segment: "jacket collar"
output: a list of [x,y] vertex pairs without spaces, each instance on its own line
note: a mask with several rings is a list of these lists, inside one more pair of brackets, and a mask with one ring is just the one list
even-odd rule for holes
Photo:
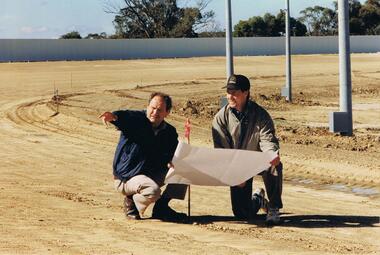
[[161,131],[165,129],[166,129],[167,125],[167,124],[165,120],[163,120],[158,127],[154,128],[155,127],[152,127],[155,135],[156,135]]
[[248,99],[244,107],[243,111],[240,112],[238,111],[234,108],[229,107],[230,110],[235,116],[239,121],[243,119],[244,117],[248,115],[249,111],[249,110],[251,107],[253,103],[250,99]]

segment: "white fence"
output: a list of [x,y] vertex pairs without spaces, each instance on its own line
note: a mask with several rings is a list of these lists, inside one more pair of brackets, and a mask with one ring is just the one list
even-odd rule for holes
[[[225,38],[182,38],[176,39],[134,39],[112,40],[102,40],[82,39],[78,40],[50,39],[0,39],[0,62],[17,61],[89,60],[95,60],[161,58],[186,57],[213,56],[225,56]],[[234,56],[248,55],[250,56],[257,55],[283,55],[285,52],[285,37],[252,37],[250,38],[233,38]],[[334,36],[328,36],[324,37],[292,37],[292,54],[313,54],[334,53],[338,53],[338,37]],[[350,40],[352,53],[369,53],[380,52],[380,36],[351,36]]]

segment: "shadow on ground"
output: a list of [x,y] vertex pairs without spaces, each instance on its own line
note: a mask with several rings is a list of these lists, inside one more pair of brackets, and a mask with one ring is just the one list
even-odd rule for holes
[[376,216],[366,216],[344,215],[287,215],[282,217],[282,226],[298,227],[303,228],[307,228],[340,227],[380,227],[380,217]]
[[[330,228],[335,227],[339,228],[344,227],[380,227],[380,217],[376,216],[365,216],[343,215],[303,215],[281,214],[281,222],[279,226],[289,227],[308,228]],[[209,224],[217,222],[227,222],[234,223],[249,224],[256,225],[261,227],[268,226],[265,221],[265,215],[261,214],[258,215],[252,220],[248,222],[244,220],[239,220],[232,216],[215,216],[211,215],[197,216],[192,216],[187,219],[176,223],[199,224]]]

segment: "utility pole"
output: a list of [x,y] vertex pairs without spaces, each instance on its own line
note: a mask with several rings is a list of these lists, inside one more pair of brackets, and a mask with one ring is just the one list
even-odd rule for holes
[[338,18],[339,40],[339,75],[340,95],[340,99],[339,103],[340,107],[340,112],[331,112],[329,115],[329,126],[330,132],[339,132],[341,135],[352,136],[353,132],[352,107],[352,95],[351,74],[350,51],[350,43],[349,20],[349,5],[348,0],[338,0]]
[[290,37],[291,39],[290,22],[290,17],[289,0],[286,0],[285,24],[286,38],[286,82],[285,87],[282,88],[281,95],[285,97],[288,102],[292,102],[292,89],[291,68],[291,42]]
[[233,50],[232,29],[232,25],[231,4],[231,0],[227,0],[225,1],[226,19],[226,28],[225,26],[226,34],[226,70],[227,80],[233,73],[234,75],[233,56]]
[[[226,23],[225,27],[226,47],[226,82],[232,74],[234,74],[233,57],[233,46],[232,29],[231,0],[225,0],[225,13]],[[222,107],[228,104],[227,98],[224,96],[220,98],[220,107]]]

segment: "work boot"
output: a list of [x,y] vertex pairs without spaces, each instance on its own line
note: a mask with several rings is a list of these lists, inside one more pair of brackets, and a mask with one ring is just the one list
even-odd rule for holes
[[124,212],[126,216],[128,219],[137,220],[141,219],[141,218],[134,202],[131,196],[125,196],[124,201]]
[[156,202],[156,203],[153,208],[152,214],[152,218],[157,219],[164,221],[177,222],[182,222],[186,220],[187,219],[187,215],[185,213],[181,213],[177,212],[171,208],[170,208],[168,204],[164,203]]
[[281,221],[280,216],[279,209],[277,208],[269,208],[268,211],[266,218],[266,223],[269,225],[278,225],[280,222]]
[[261,198],[259,206],[260,206],[259,209],[263,210],[266,214],[268,211],[269,203],[267,199],[265,197],[265,190],[262,188],[257,189],[253,194],[253,197],[256,196]]
[[258,188],[260,189],[256,189],[253,193],[251,202],[252,202],[250,210],[250,217],[251,219],[255,217],[261,208],[264,212],[266,212],[267,214],[268,203],[267,199],[265,197],[265,192],[263,188]]

